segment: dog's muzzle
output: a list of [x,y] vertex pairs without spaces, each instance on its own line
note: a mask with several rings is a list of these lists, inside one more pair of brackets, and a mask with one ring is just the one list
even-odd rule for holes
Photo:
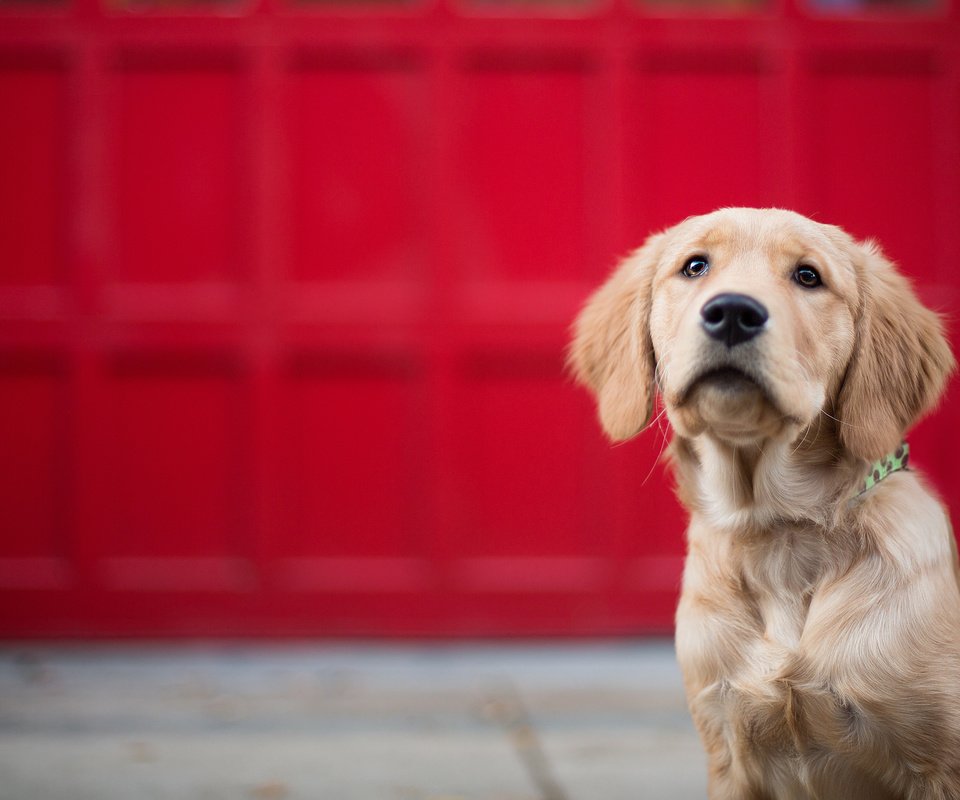
[[708,336],[725,344],[729,348],[750,340],[762,332],[769,317],[767,309],[756,300],[746,295],[731,293],[723,293],[709,300],[701,309],[701,324]]

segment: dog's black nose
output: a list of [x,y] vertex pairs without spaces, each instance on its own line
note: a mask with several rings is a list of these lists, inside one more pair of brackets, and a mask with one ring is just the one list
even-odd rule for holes
[[769,316],[765,307],[753,298],[745,295],[730,293],[724,293],[712,298],[701,308],[702,325],[707,334],[731,347],[751,339],[761,332]]

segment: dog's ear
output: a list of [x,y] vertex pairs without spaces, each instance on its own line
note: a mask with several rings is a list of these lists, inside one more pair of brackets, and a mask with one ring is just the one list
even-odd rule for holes
[[606,434],[614,441],[622,441],[637,435],[651,417],[655,392],[653,347],[650,339],[649,322],[653,273],[664,236],[660,234],[649,238],[644,245],[621,263],[604,285],[591,296],[574,323],[574,336],[569,351],[568,363],[576,379],[595,393],[597,398],[599,419]]
[[851,244],[851,252],[862,288],[853,355],[838,394],[836,412],[840,423],[840,440],[853,455],[869,460],[877,460],[897,448],[907,428],[935,406],[955,365],[939,316],[921,304],[909,283],[882,254],[874,243]]

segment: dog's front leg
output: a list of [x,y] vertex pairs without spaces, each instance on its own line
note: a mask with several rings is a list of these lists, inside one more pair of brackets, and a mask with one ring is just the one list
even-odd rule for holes
[[772,800],[760,787],[759,776],[748,754],[742,752],[736,743],[744,740],[741,732],[737,730],[737,720],[730,718],[728,705],[731,700],[729,687],[723,682],[717,682],[690,694],[690,711],[707,753],[708,767],[708,800]]
[[718,775],[708,768],[708,800],[775,800],[767,794],[747,783],[735,778],[731,779],[730,774]]

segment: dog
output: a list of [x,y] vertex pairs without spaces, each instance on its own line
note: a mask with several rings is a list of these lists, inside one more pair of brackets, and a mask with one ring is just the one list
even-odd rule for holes
[[857,242],[842,230],[782,209],[728,208],[691,218],[646,240],[589,299],[574,324],[569,360],[574,377],[596,395],[600,425],[612,441],[625,441],[645,429],[658,406],[674,430],[668,453],[681,502],[689,512],[686,557],[676,618],[676,648],[690,710],[708,756],[708,796],[713,800],[960,798],[960,597],[957,549],[947,514],[918,474],[906,466],[905,430],[937,404],[955,364],[939,317],[921,304],[908,282],[873,242]]

